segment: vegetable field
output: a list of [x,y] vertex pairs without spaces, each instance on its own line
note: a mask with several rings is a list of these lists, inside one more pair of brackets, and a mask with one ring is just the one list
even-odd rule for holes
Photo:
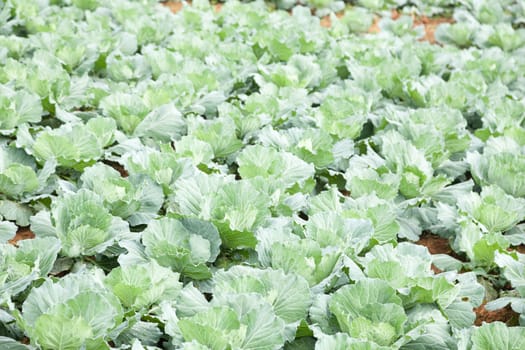
[[189,350],[525,350],[525,2],[521,0],[360,0],[354,1],[294,0],[212,3],[202,0],[185,3],[119,0],[0,0],[0,350],[184,349]]

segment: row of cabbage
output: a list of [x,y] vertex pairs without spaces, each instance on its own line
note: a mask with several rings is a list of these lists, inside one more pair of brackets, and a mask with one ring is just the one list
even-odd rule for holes
[[[0,194],[1,279],[0,342],[5,348],[78,349],[428,349],[521,349],[525,341],[525,328],[496,322],[476,328],[474,311],[500,283],[511,285],[486,307],[495,309],[510,304],[525,326],[525,255],[508,248],[525,243],[522,221],[525,217],[525,60],[525,33],[520,27],[519,2],[465,2],[455,9],[456,23],[438,28],[437,37],[445,46],[416,41],[422,28],[414,28],[410,15],[394,21],[384,17],[379,34],[363,34],[380,4],[350,8],[340,21],[333,18],[331,30],[323,29],[308,8],[269,12],[264,3],[227,2],[217,14],[207,2],[197,1],[175,15],[151,1],[8,1],[0,5]],[[448,239],[461,260],[445,255],[430,255],[427,248],[413,244],[427,230]],[[7,243],[18,227],[30,226],[37,238],[19,242],[17,247]],[[28,336],[30,346],[17,341]],[[435,274],[432,264],[443,272]]]

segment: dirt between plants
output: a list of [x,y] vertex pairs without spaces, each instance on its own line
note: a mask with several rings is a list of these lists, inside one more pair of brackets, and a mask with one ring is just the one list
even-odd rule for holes
[[[421,38],[417,40],[422,41],[427,41],[432,44],[436,43],[434,32],[439,25],[445,23],[454,23],[453,18],[443,17],[430,18],[424,15],[418,16],[412,13],[413,23],[414,28],[423,24],[425,35]],[[175,2],[169,1],[162,4],[169,8],[174,13],[179,12],[183,7],[183,2]],[[379,16],[374,16],[374,20],[370,28],[368,29],[368,33],[379,33],[381,30],[379,26],[379,23],[381,19]],[[320,19],[320,25],[326,28],[331,28],[331,20],[330,16],[325,16]],[[396,10],[391,10],[391,18],[395,20],[399,18],[402,14]],[[214,5],[213,4],[215,12],[219,12],[222,7],[223,3],[218,3]],[[344,11],[341,11],[335,14],[338,19],[344,16]],[[187,1],[187,5],[191,5],[191,1]]]
[[522,254],[525,254],[525,245],[523,244],[519,245],[510,247],[506,250],[511,251],[513,250],[518,252]]
[[[450,247],[448,239],[441,237],[431,233],[423,233],[418,241],[414,243],[416,244],[424,246],[429,250],[430,254],[444,254],[449,255],[459,260],[462,260]],[[443,272],[432,263],[431,267],[433,271],[437,274]]]
[[107,165],[118,171],[121,176],[125,178],[129,176],[129,174],[127,170],[120,164],[116,162],[108,160],[103,160],[102,162]]
[[519,314],[513,311],[509,304],[504,308],[497,310],[491,311],[485,310],[485,303],[474,309],[476,315],[475,326],[481,326],[483,322],[488,323],[499,321],[506,323],[509,326],[517,326],[519,319]]
[[425,246],[431,254],[442,254],[453,255],[454,253],[451,247],[450,247],[448,239],[429,233],[423,233],[418,241],[414,243]]
[[[168,2],[164,2],[161,4],[167,7],[174,13],[176,13],[180,11],[183,7],[183,3],[179,1],[173,2],[175,1],[166,1]],[[215,12],[219,12],[221,9],[223,5],[222,3],[215,3],[217,4],[213,5]],[[188,5],[191,5],[191,1],[186,1]]]
[[[430,18],[426,16],[417,16],[413,14],[411,16],[413,20],[413,27],[424,25],[424,36],[418,39],[420,41],[426,41],[434,45],[436,42],[434,33],[438,26],[444,23],[454,23],[454,20],[452,18],[444,17],[440,17]],[[381,17],[375,16],[372,26],[368,30],[369,33],[379,33],[381,30],[379,26],[380,18]],[[391,19],[396,20],[403,14],[396,10],[391,10]]]
[[17,242],[27,239],[33,239],[35,236],[33,232],[28,228],[30,227],[19,227],[15,236],[7,242],[15,246],[17,246]]
[[466,260],[461,256],[456,253],[450,246],[448,239],[437,235],[430,232],[423,232],[419,240],[415,244],[426,246],[430,253],[431,254],[445,254],[450,256],[458,260],[465,262]]
[[427,41],[432,44],[435,44],[436,42],[434,33],[438,26],[444,23],[454,23],[454,19],[443,17],[434,18],[430,18],[425,16],[417,17],[413,16],[414,20],[414,26],[424,25],[425,35],[418,41]]
[[[476,316],[475,325],[480,327],[484,322],[489,323],[499,321],[506,323],[509,326],[515,326],[518,324],[519,314],[513,311],[509,304],[504,308],[492,311],[485,310],[486,300],[483,304],[473,310]],[[431,254],[447,254],[457,259],[462,260],[450,247],[448,239],[430,233],[426,233],[421,236],[419,241],[415,242],[416,244],[424,246],[428,249]],[[433,265],[431,266],[435,273],[443,272]]]

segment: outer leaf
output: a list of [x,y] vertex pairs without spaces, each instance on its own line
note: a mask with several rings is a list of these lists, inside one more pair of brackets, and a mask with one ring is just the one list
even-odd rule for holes
[[117,237],[122,237],[129,233],[129,225],[120,218],[113,217],[103,205],[102,199],[94,193],[82,188],[79,192],[71,194],[66,194],[53,203],[52,210],[52,216],[56,230],[56,235],[62,242],[62,250],[65,255],[72,257],[83,255],[89,255],[102,252],[113,243]]
[[229,344],[229,337],[236,337],[232,333],[239,332],[240,324],[238,317],[234,311],[228,308],[220,308],[216,307],[204,312],[198,314],[188,319],[179,320],[178,325],[185,340],[190,341],[194,340],[203,345],[207,346],[213,350],[218,350],[226,348]]
[[283,269],[287,273],[293,272],[300,275],[306,279],[311,287],[320,283],[332,273],[340,257],[341,252],[336,250],[322,250],[318,243],[312,240],[306,239],[286,242],[276,242],[271,247],[271,267]]
[[174,140],[178,140],[186,132],[186,125],[185,121],[182,117],[181,113],[177,110],[173,104],[168,104],[159,107],[148,114],[137,126],[134,131],[134,136],[145,136],[155,138],[162,141],[168,142]]
[[473,331],[472,336],[473,350],[486,350],[491,349],[514,350],[522,349],[525,345],[525,328],[519,327],[508,328],[504,323],[498,321],[493,323],[485,324]]
[[178,220],[169,218],[161,218],[163,219],[151,222],[143,233],[142,238],[146,254],[157,261],[160,265],[170,267],[184,275],[197,279],[204,279],[212,277],[206,263],[215,261],[219,251],[219,247],[221,243],[217,229],[210,223],[195,219]]
[[189,128],[189,134],[195,136],[199,139],[210,144],[213,150],[215,157],[218,158],[225,157],[239,150],[242,146],[242,142],[236,137],[235,124],[230,118],[223,117],[218,119],[201,122],[190,123]]
[[40,277],[46,277],[51,270],[60,250],[60,244],[58,240],[50,237],[42,238],[37,238],[30,240],[23,240],[18,243],[18,249],[9,244],[2,244],[0,247],[1,254],[0,255],[0,293],[4,293],[10,296],[14,296],[25,290],[31,282]]
[[298,158],[286,152],[279,152],[271,148],[256,145],[246,147],[240,154],[237,159],[239,166],[239,174],[244,178],[251,178],[257,176],[261,176],[269,181],[282,183],[283,188],[287,189],[297,183],[301,184],[314,175],[314,170],[313,166],[302,161]]
[[113,328],[122,321],[122,310],[118,299],[104,288],[93,272],[89,273],[85,272],[68,275],[56,283],[47,280],[39,287],[32,289],[23,305],[19,320],[25,331],[32,341],[47,349],[77,349],[85,344],[90,349],[89,343],[98,342],[98,338],[102,338]]
[[0,243],[5,243],[9,240],[15,236],[17,229],[16,225],[14,223],[6,221],[2,221],[1,223],[0,221]]
[[110,272],[105,280],[105,284],[117,295],[125,307],[132,308],[137,310],[144,307],[148,307],[163,300],[172,300],[177,297],[182,287],[179,281],[179,275],[166,268],[161,267],[155,261],[145,264],[120,267],[114,269]]
[[2,349],[9,350],[27,350],[31,349],[28,346],[24,345],[17,341],[13,339],[4,336],[0,336],[0,345]]
[[79,349],[86,340],[92,336],[91,328],[89,326],[82,318],[78,317],[70,319],[62,315],[43,315],[36,322],[34,331],[35,337],[42,348],[48,350],[54,349],[61,350],[74,350]]
[[357,282],[355,285],[348,285],[343,287],[333,294],[329,304],[331,312],[335,315],[342,330],[355,337],[363,339],[373,340],[381,345],[391,345],[403,332],[403,326],[407,319],[403,309],[400,305],[402,300],[395,294],[395,290],[390,287],[383,281],[374,279],[366,279]]
[[242,181],[228,183],[221,187],[212,202],[212,216],[215,222],[219,227],[223,243],[227,248],[255,247],[256,241],[253,233],[257,227],[262,225],[269,215],[269,198],[256,190],[249,182]]
[[288,323],[299,321],[306,317],[306,312],[311,303],[311,298],[309,288],[307,282],[301,277],[291,274],[285,274],[281,271],[277,270],[262,270],[239,266],[235,266],[226,271],[218,271],[213,278],[214,284],[214,295],[220,299],[235,299],[235,294],[241,294],[258,293],[272,305],[276,315]]
[[81,177],[83,187],[88,189],[96,193],[104,199],[104,204],[109,207],[113,215],[119,216],[128,221],[134,226],[146,224],[152,219],[156,217],[164,199],[162,188],[147,177],[142,175],[132,175],[127,178],[122,178],[118,172],[105,164],[98,163],[85,169]]

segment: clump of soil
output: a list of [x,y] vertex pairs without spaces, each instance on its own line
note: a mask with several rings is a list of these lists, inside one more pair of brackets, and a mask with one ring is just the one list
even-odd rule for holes
[[123,177],[128,177],[129,175],[128,171],[120,164],[116,162],[108,160],[104,160],[103,163],[109,166],[118,171],[122,178]]
[[168,2],[163,2],[162,4],[167,7],[174,13],[175,13],[179,12],[182,8],[183,7],[183,3],[182,2],[178,2],[166,1]]
[[[331,19],[329,15],[322,17],[320,21],[320,24],[322,27],[329,28],[331,27]],[[336,17],[339,18],[343,17],[344,13],[344,12],[345,11],[336,13]]]
[[[424,26],[425,35],[418,40],[423,41],[427,41],[432,44],[436,43],[434,35],[435,30],[440,24],[447,23],[452,23],[455,21],[451,18],[443,17],[430,18],[426,16],[420,16],[412,15],[414,27],[421,25]],[[162,3],[162,4],[170,9],[173,13],[177,13],[184,7],[182,2],[167,1]],[[378,33],[381,31],[379,25],[381,19],[379,16],[375,16],[372,24],[367,33]],[[330,16],[324,16],[320,21],[320,25],[326,28],[330,28],[332,24],[331,21]],[[391,18],[395,20],[401,16],[401,13],[396,10],[392,10],[391,14]],[[218,2],[214,7],[215,12],[220,12],[223,4]],[[344,10],[340,12],[336,13],[337,18],[341,18],[344,14]],[[191,5],[191,1],[187,1],[188,5]]]
[[[413,28],[421,25],[424,26],[424,36],[418,40],[421,41],[426,41],[434,45],[436,42],[434,33],[438,26],[444,23],[454,23],[454,19],[447,17],[433,17],[431,18],[424,15],[420,16],[413,14],[411,16],[413,20]],[[376,17],[373,24],[369,30],[370,33],[376,33],[380,32],[379,24],[380,18]],[[403,14],[396,10],[392,10],[391,17],[393,20],[397,20]]]
[[[438,254],[445,254],[450,256],[461,261],[465,261],[464,259],[451,249],[448,239],[439,236],[428,232],[426,232],[421,235],[420,239],[414,243],[420,245],[427,247],[431,255]],[[437,274],[443,272],[432,264],[431,267],[433,271]]]
[[485,310],[485,303],[474,309],[476,315],[475,326],[481,326],[483,322],[488,323],[499,321],[506,323],[509,326],[514,326],[518,325],[519,314],[513,311],[509,304],[504,308],[497,310],[491,311]]
[[373,22],[371,26],[368,30],[368,33],[379,33],[381,30],[379,26],[380,18],[381,17],[375,16]]
[[416,244],[425,246],[431,254],[445,254],[453,256],[454,253],[449,244],[448,239],[429,233],[425,233],[420,237],[419,241],[415,242]]
[[424,16],[419,17],[414,17],[414,26],[422,25],[424,26],[425,34],[423,38],[419,39],[421,41],[427,41],[432,44],[435,44],[436,42],[434,33],[438,26],[444,23],[454,23],[454,20],[451,18],[441,17],[435,18],[431,18]]
[[[177,13],[178,12],[183,8],[183,4],[182,1],[166,1],[161,4],[169,8],[173,13]],[[223,5],[223,3],[217,3],[213,5],[215,12],[219,12],[221,9]],[[186,0],[187,4],[191,6],[191,1],[187,0]]]
[[30,227],[19,227],[15,236],[7,242],[13,245],[17,246],[17,242],[27,239],[33,239],[35,236],[33,232],[28,228]]
[[517,246],[513,246],[507,250],[511,251],[513,250],[519,253],[524,254],[525,254],[525,245],[523,244]]

